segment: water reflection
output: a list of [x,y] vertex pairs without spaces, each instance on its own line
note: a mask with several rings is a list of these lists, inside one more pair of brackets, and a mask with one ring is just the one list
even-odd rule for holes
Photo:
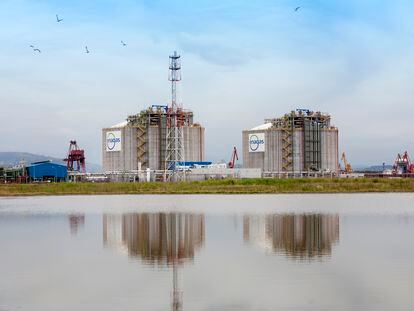
[[145,264],[164,266],[172,267],[173,271],[172,310],[182,310],[183,304],[182,292],[181,288],[179,272],[179,267],[188,261],[194,259],[195,251],[203,246],[205,237],[205,224],[204,215],[198,215],[186,213],[132,213],[134,214],[116,215],[103,215],[103,240],[106,247],[116,248],[120,250],[125,251],[132,257],[137,258],[141,258]]
[[330,215],[312,214],[310,215],[264,215],[244,216],[243,221],[243,228],[244,242],[257,245],[277,253],[282,253],[291,258],[304,259],[320,258],[326,256],[330,256],[332,252],[332,248],[339,240],[339,215]]
[[150,214],[146,213],[136,214],[114,215],[103,215],[103,237],[104,245],[108,247],[115,247],[127,251],[129,256],[140,258],[147,263],[162,265],[170,265],[174,263],[182,264],[184,261],[193,259],[195,251],[203,246],[205,237],[205,229],[204,216],[191,214],[179,213],[162,213]]
[[69,214],[68,217],[70,229],[71,234],[73,235],[77,235],[78,231],[84,227],[85,221],[85,215],[83,214]]

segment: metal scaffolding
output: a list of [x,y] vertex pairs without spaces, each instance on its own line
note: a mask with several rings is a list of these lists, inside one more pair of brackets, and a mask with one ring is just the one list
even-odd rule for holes
[[304,122],[304,170],[310,170],[317,171],[321,169],[321,135],[320,131],[321,125],[319,122],[310,120],[311,119],[305,119]]
[[[135,168],[144,170],[149,168],[149,158],[148,131],[150,127],[158,127],[160,137],[165,137],[166,125],[166,117],[167,106],[154,105],[149,108],[140,112],[139,114],[130,116],[127,118],[128,122],[132,127],[136,128],[136,135],[137,143],[136,147],[137,157],[137,163],[140,163],[140,167]],[[159,139],[159,149],[161,154],[160,159],[159,167],[165,167],[165,142],[163,139]]]
[[285,172],[293,171],[293,145],[294,147],[293,140],[293,131],[294,131],[292,119],[285,117],[285,119],[283,123],[281,128],[282,132],[282,170]]
[[142,166],[137,168],[137,169],[141,169],[146,168],[148,164],[147,159],[147,141],[146,139],[147,135],[146,128],[145,124],[141,124],[137,125],[137,157],[138,163],[142,163],[139,165]]

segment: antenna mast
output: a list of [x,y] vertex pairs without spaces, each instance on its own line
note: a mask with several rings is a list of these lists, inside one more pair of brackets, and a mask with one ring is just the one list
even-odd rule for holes
[[181,81],[181,62],[180,57],[175,50],[173,55],[169,56],[169,81],[171,81],[171,102],[168,107],[167,112],[167,125],[166,148],[166,155],[165,168],[167,180],[172,181],[181,181],[185,179],[185,170],[180,170],[180,166],[184,166],[184,143],[183,128],[185,121],[185,116],[183,112],[182,106],[177,100],[177,82]]

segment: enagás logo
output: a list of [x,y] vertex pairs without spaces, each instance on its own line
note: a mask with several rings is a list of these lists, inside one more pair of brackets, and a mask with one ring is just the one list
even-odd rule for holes
[[263,152],[265,147],[265,144],[264,133],[259,133],[257,134],[250,134],[249,137],[249,151],[252,152]]
[[115,131],[117,132],[108,132],[106,136],[106,147],[107,151],[120,151],[121,149],[121,135],[120,131]]
[[107,138],[107,145],[109,150],[113,150],[115,147],[116,143],[120,143],[120,138],[116,138],[113,133],[110,133],[108,134],[109,138]]

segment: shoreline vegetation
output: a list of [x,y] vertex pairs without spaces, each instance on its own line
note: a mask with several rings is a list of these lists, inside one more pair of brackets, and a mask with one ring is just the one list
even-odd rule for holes
[[276,194],[299,193],[359,193],[382,192],[414,192],[414,179],[408,178],[363,178],[359,179],[321,178],[303,179],[242,179],[238,180],[232,179],[212,180],[193,182],[167,183],[158,182],[144,183],[45,183],[19,184],[0,184],[0,196],[4,197],[19,196],[73,195],[93,195],[126,194]]

